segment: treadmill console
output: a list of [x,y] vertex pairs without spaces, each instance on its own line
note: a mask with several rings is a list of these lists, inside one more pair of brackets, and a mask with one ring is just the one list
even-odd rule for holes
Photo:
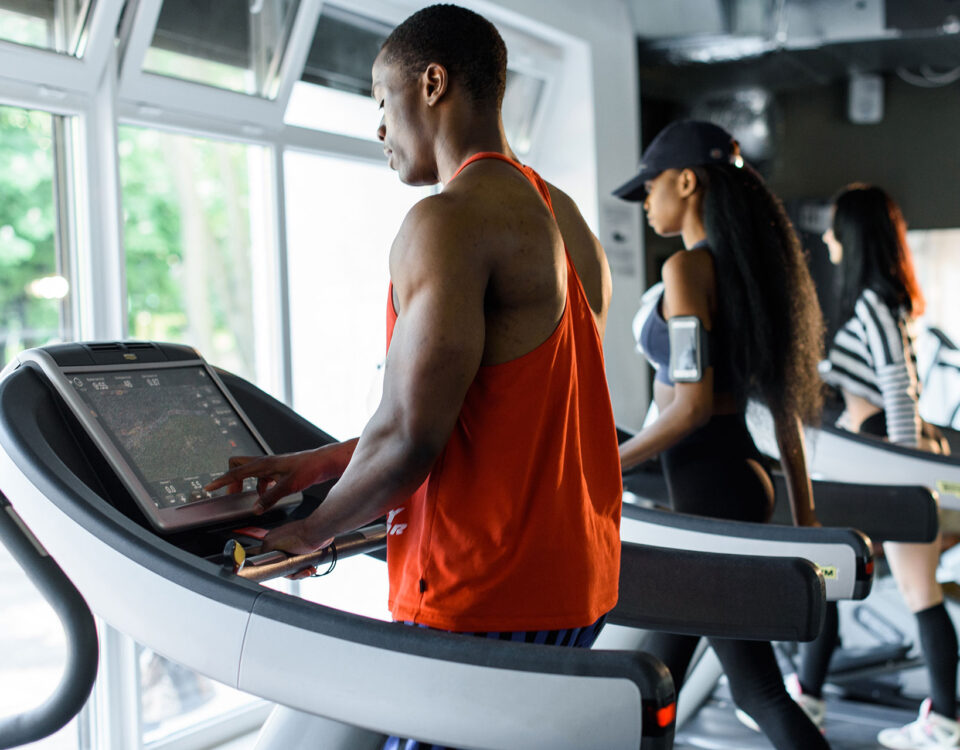
[[[256,499],[255,480],[249,480],[239,494],[207,493],[202,487],[226,470],[231,455],[262,456],[272,452],[210,365],[192,347],[144,342],[69,344],[29,350],[19,355],[16,363],[39,367],[155,530],[166,533],[249,517]],[[299,494],[282,499],[281,508],[301,501]]]

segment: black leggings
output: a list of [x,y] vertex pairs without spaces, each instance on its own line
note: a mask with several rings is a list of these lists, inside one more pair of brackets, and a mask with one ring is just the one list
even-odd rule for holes
[[[773,488],[771,478],[762,467],[761,457],[746,427],[743,414],[714,416],[707,424],[661,454],[661,458],[673,508],[679,512],[736,520],[763,522],[768,521],[773,505]],[[724,668],[735,703],[753,718],[778,750],[814,750],[830,747],[823,736],[786,692],[772,647],[768,642],[710,638],[709,642]],[[660,658],[670,670],[679,691],[699,638],[663,633],[652,633],[643,648]]]

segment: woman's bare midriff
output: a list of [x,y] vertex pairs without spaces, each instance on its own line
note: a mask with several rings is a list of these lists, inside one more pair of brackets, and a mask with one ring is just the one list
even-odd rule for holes
[[845,406],[845,410],[844,414],[841,418],[841,423],[845,428],[855,432],[859,432],[861,427],[866,420],[872,416],[882,411],[882,409],[861,396],[856,395],[846,390],[842,390]]

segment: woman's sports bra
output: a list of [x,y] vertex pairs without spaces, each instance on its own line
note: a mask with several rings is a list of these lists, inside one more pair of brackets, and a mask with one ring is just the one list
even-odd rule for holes
[[634,318],[632,328],[638,351],[645,356],[656,371],[656,380],[672,386],[673,382],[669,374],[670,347],[667,324],[660,309],[664,290],[664,282],[659,282],[646,291],[641,299],[641,306]]

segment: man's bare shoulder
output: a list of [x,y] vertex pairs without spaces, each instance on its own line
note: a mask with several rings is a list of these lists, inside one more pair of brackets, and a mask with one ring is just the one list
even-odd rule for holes
[[461,194],[439,193],[419,200],[408,212],[401,226],[401,233],[421,234],[426,232],[432,235],[438,233],[442,234],[463,232],[471,229],[471,223],[477,220],[479,212],[475,201],[468,200]]
[[468,206],[455,196],[440,194],[420,199],[407,213],[391,249],[390,260],[391,276],[396,280],[414,274],[436,272],[456,266],[466,266],[475,272],[483,261],[474,250],[478,242],[476,229],[477,223],[473,218]]
[[553,206],[555,211],[561,211],[582,218],[579,208],[574,200],[565,192],[551,183],[547,183]]

